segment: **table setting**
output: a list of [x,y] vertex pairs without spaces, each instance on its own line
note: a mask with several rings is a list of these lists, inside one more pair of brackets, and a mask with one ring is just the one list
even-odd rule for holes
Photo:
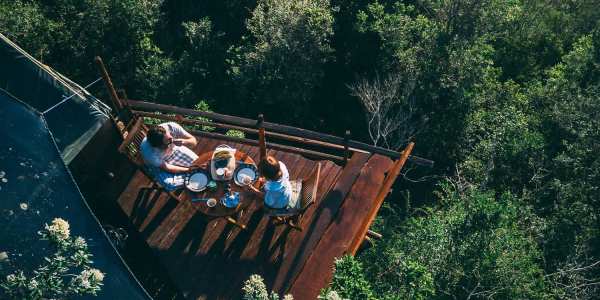
[[185,186],[186,192],[182,194],[182,200],[189,200],[197,209],[210,216],[229,216],[236,213],[249,204],[254,195],[248,191],[245,187],[256,183],[259,177],[256,164],[247,154],[226,145],[221,145],[213,151],[201,154],[194,163],[197,167],[194,171],[189,173],[185,178]]

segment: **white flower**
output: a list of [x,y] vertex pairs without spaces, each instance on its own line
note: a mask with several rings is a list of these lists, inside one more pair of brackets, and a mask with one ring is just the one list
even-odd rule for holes
[[286,294],[283,298],[283,300],[292,300],[294,299],[292,295],[290,294]]
[[326,299],[329,300],[343,300],[336,291],[329,291],[326,296]]
[[39,285],[37,281],[34,279],[32,279],[29,284],[29,288],[33,290],[37,289]]
[[70,237],[69,223],[63,219],[59,218],[55,218],[52,222],[52,225],[46,225],[46,228],[52,237],[54,237],[59,240],[64,240]]
[[86,279],[80,278],[79,281],[80,285],[85,289],[90,289],[92,287],[90,281]]
[[9,274],[6,278],[7,282],[14,282],[16,280],[16,276],[13,274]]
[[244,299],[268,299],[268,293],[262,277],[255,274],[250,276],[250,278],[244,282],[244,285],[242,289],[244,292]]
[[87,247],[87,244],[85,240],[81,237],[77,237],[74,242],[74,246],[77,248],[83,248]]
[[91,277],[97,282],[102,282],[104,278],[104,273],[97,269],[90,269],[90,271],[92,275]]
[[4,261],[8,259],[8,253],[5,251],[1,252],[0,253],[0,262]]
[[85,289],[89,289],[96,288],[101,284],[104,278],[104,273],[97,269],[86,269],[81,272],[77,277],[73,279],[74,282]]
[[86,280],[90,280],[97,282],[102,282],[104,278],[104,275],[100,270],[93,268],[91,269],[83,270],[81,273],[82,278],[85,278]]
[[20,208],[23,210],[27,210],[28,208],[28,204],[26,203],[20,203]]

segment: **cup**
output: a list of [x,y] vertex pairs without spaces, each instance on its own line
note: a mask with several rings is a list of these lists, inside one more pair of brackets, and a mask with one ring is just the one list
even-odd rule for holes
[[217,202],[218,201],[214,198],[209,198],[206,202],[206,203],[208,207],[212,207],[216,206]]
[[207,187],[212,191],[216,190],[217,188],[217,183],[214,181],[212,180],[208,182]]

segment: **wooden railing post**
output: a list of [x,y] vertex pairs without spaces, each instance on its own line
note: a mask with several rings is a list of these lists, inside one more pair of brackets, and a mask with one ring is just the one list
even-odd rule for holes
[[95,61],[99,68],[107,89],[109,93],[113,106],[115,110],[115,115],[119,115],[120,111],[125,107],[119,98],[108,73],[102,60],[99,56],[95,56]]
[[259,148],[260,150],[259,155],[259,159],[261,160],[265,158],[266,158],[267,154],[266,145],[265,130],[263,125],[264,119],[264,118],[263,114],[259,114],[258,117],[257,121],[257,125],[259,133]]
[[345,132],[344,141],[344,165],[346,165],[348,161],[349,157],[349,142],[351,133],[350,130],[346,130]]

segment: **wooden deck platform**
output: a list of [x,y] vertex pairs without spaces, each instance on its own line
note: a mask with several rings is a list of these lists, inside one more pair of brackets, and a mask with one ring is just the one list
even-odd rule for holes
[[[181,203],[162,194],[144,189],[151,182],[141,172],[137,171],[117,200],[119,205],[155,253],[175,284],[187,299],[240,299],[242,283],[253,273],[263,276],[269,289],[282,293],[289,291],[293,293],[296,299],[315,299],[320,289],[326,286],[330,279],[334,258],[344,254],[363,220],[367,217],[373,201],[393,161],[387,157],[360,152],[354,153],[345,168],[330,161],[314,161],[289,152],[271,151],[269,153],[287,164],[292,179],[301,178],[309,174],[318,162],[322,163],[321,179],[317,203],[308,210],[301,220],[302,232],[291,230],[286,226],[275,226],[269,223],[256,202],[244,211],[241,222],[247,225],[247,230],[242,230],[221,219],[210,219],[194,210],[190,203]],[[195,152],[200,153],[212,150],[218,145],[225,143],[249,154],[253,159],[258,160],[258,147],[202,137]]]

